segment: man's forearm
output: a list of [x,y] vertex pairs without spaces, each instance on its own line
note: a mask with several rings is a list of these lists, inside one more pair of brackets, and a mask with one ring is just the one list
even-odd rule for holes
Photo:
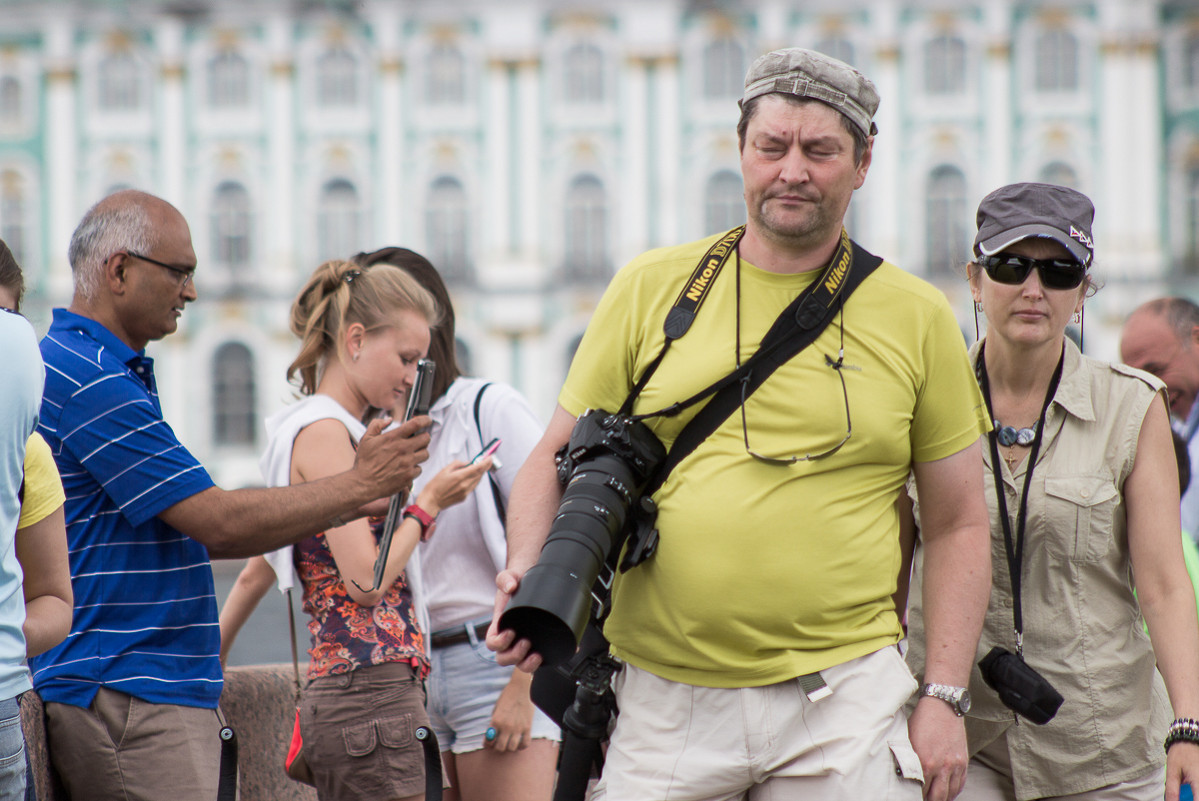
[[252,556],[297,542],[340,523],[339,518],[350,519],[358,516],[359,507],[373,500],[371,488],[350,472],[286,487],[270,488],[248,488],[229,491],[211,488],[179,503],[162,513],[161,517],[169,524],[206,546],[213,558],[236,558]]
[[985,526],[964,526],[924,540],[923,549],[923,584],[922,593],[926,647],[925,681],[964,687],[968,682],[990,595],[991,575],[989,532]]
[[522,574],[537,561],[553,520],[556,515],[561,498],[556,468],[551,457],[548,461],[534,450],[514,481],[508,513],[507,539],[508,549],[506,567]]

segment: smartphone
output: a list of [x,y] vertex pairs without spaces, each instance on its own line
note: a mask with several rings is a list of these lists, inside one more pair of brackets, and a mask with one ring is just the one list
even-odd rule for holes
[[[428,414],[431,404],[435,362],[429,359],[420,359],[417,364],[417,370],[413,385],[410,389],[404,417],[404,422],[414,417]],[[407,493],[399,493],[391,497],[379,545],[379,552],[374,565],[372,589],[358,587],[365,592],[371,591],[380,586],[394,533],[400,523]]]
[[413,385],[409,392],[404,419],[406,421],[416,416],[428,414],[432,399],[433,379],[435,372],[435,361],[428,359],[420,359],[417,364],[417,370]]
[[494,454],[502,442],[501,438],[494,438],[489,442],[471,460],[470,464],[476,464],[483,459]]

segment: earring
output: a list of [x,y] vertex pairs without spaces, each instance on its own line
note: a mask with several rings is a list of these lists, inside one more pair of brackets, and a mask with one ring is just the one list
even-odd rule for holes
[[352,361],[356,363],[359,359],[359,352],[355,352],[352,357]]
[[983,313],[984,309],[981,301],[975,301],[974,303],[975,311],[979,313]]
[[1081,311],[1075,311],[1072,315],[1070,322],[1075,325],[1079,325],[1082,320],[1082,316]]

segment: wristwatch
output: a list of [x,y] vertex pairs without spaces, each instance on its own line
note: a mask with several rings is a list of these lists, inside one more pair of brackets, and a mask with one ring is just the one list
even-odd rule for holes
[[925,683],[920,689],[920,696],[931,696],[945,701],[952,706],[957,716],[961,717],[971,709],[971,697],[967,688],[933,683]]

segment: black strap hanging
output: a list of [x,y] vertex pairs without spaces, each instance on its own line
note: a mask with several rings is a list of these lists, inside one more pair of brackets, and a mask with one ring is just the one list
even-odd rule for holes
[[[1047,411],[1059,385],[1063,368],[1064,355],[1059,360],[1048,387],[1030,449],[1017,517],[1017,527],[1014,540],[1006,502],[1005,487],[1002,478],[997,440],[997,431],[993,428],[988,434],[992,471],[1001,526],[1004,534],[1004,540],[1013,598],[1014,629],[1016,638],[1017,654],[1022,656],[1021,570],[1029,491],[1037,458],[1044,433]],[[978,354],[976,373],[991,419],[995,419],[985,361],[985,342]]]

